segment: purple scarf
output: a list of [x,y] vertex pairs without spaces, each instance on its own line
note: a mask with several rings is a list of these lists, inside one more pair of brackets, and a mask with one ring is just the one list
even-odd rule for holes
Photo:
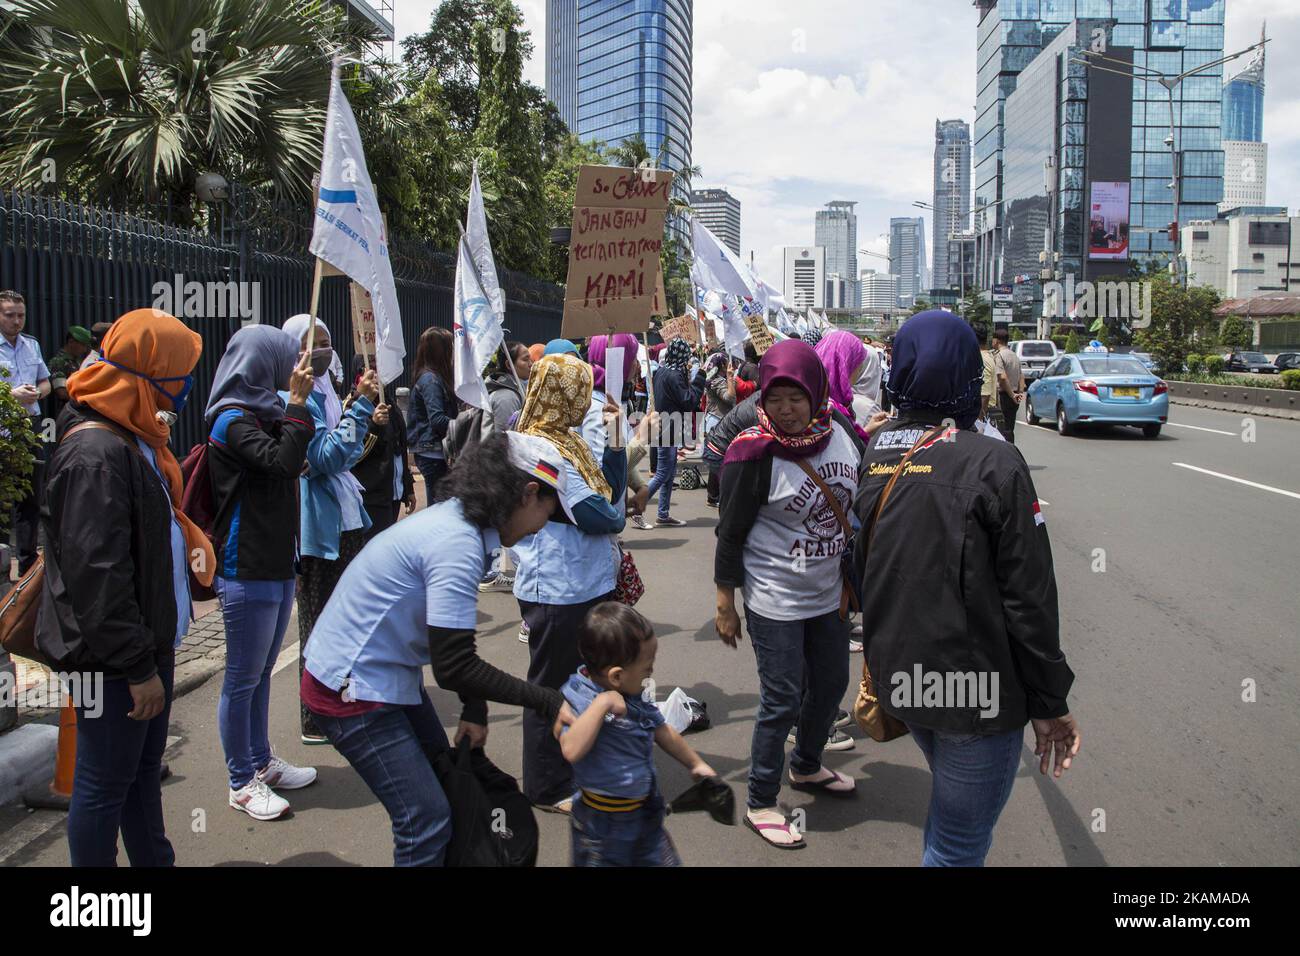
[[[604,334],[592,336],[588,343],[588,360],[593,370],[593,389],[604,392],[605,388],[605,363],[607,347],[623,348],[623,379],[625,384],[629,380],[638,358],[638,345],[636,337],[629,333],[620,333],[612,336],[612,342],[607,344],[608,337]],[[617,402],[621,400],[622,396],[609,396]]]
[[772,455],[786,459],[796,459],[812,456],[822,450],[831,437],[834,425],[830,409],[826,371],[812,347],[799,340],[789,339],[773,345],[763,356],[759,368],[759,386],[763,397],[775,385],[795,385],[809,396],[814,410],[813,419],[805,430],[797,435],[787,435],[770,422],[763,408],[763,398],[759,400],[759,424],[743,431],[730,443],[723,465],[738,461],[754,461]]

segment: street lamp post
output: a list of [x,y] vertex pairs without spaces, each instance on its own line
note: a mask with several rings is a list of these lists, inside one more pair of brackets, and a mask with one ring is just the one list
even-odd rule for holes
[[[1263,47],[1270,40],[1266,38],[1247,48],[1174,76],[1169,75],[1149,67],[1112,58],[1099,51],[1081,50],[1081,58],[1073,58],[1071,62],[1083,64],[1091,68],[1135,79],[1156,81],[1167,90],[1170,116],[1170,131],[1164,142],[1170,148],[1172,177],[1168,187],[1171,191],[1173,203],[1173,220],[1170,224],[1170,236],[1173,246],[1170,270],[1174,283],[1182,286],[1186,276],[1180,265],[1181,226],[1181,152],[1178,148],[1174,106],[1174,91],[1184,80],[1215,68]],[[1141,75],[1100,65],[1100,61],[1115,64],[1131,71],[1142,70]]]

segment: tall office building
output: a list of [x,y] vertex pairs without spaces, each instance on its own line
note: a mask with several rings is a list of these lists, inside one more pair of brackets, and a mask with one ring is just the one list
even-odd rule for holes
[[891,274],[881,273],[872,268],[861,272],[860,287],[860,307],[865,310],[883,313],[898,308],[898,277]]
[[903,217],[890,219],[890,273],[898,277],[898,303],[900,307],[909,308],[929,287],[926,263],[925,225],[922,217]]
[[825,308],[826,265],[826,250],[821,247],[784,247],[783,298],[792,309],[819,308]]
[[1268,143],[1224,140],[1222,144],[1225,156],[1224,196],[1219,208],[1222,213],[1243,207],[1256,207],[1266,205],[1268,163]]
[[814,244],[825,249],[826,273],[838,275],[844,282],[844,302],[849,303],[857,302],[857,280],[858,273],[857,244],[857,222],[854,210],[856,202],[833,201],[816,213]]
[[[1130,48],[1135,61],[1171,77],[1222,57],[1224,37],[1224,0],[978,0],[976,120],[974,134],[974,206],[978,208],[1004,200],[1004,105],[1016,87],[1019,75],[1076,17],[1088,26],[1088,47],[1099,29],[1112,56],[1116,48]],[[1173,174],[1171,153],[1164,141],[1170,130],[1168,93],[1156,82],[1132,83],[1132,135],[1130,207],[1131,255],[1138,260],[1169,258],[1173,244],[1165,232],[1170,222],[1213,217],[1223,196],[1223,153],[1221,149],[1222,67],[1185,80],[1179,86],[1176,142],[1182,154],[1185,182],[1177,217],[1167,186]],[[1001,270],[1004,209],[999,206],[977,215],[974,227],[979,237],[978,283],[986,289]],[[1082,211],[1086,202],[1083,185],[1062,173],[1059,195],[1061,213]],[[1086,67],[1072,63],[1062,81],[1074,85],[1087,76]]]
[[949,248],[951,235],[964,233],[968,227],[970,204],[971,148],[969,124],[960,120],[936,121],[933,181],[933,254],[931,258],[933,273],[933,288],[940,289],[959,286],[961,275],[949,273],[953,256]]
[[692,191],[690,202],[696,217],[738,257],[741,253],[741,203],[724,189],[701,189]]
[[[573,131],[583,140],[597,139],[611,146],[640,135],[652,159],[663,156],[662,166],[674,171],[691,166],[693,0],[548,0],[546,52],[547,94]],[[685,184],[678,180],[674,186],[683,200],[689,199]]]
[[[1265,86],[1265,48],[1261,47],[1250,64],[1224,84],[1222,92],[1222,139],[1228,141],[1251,142],[1262,142]],[[1265,39],[1265,31],[1261,30],[1261,40]]]

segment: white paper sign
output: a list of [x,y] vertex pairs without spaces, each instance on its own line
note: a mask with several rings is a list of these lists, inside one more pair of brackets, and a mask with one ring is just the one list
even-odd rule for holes
[[[624,355],[624,347],[608,347],[606,351],[605,364],[605,393],[608,400],[622,406]],[[625,436],[618,434],[610,435],[610,443],[612,447],[619,448],[625,446]]]

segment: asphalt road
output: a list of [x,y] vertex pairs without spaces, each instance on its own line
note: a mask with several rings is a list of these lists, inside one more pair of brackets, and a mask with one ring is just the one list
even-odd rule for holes
[[[1156,441],[1124,428],[1070,439],[1020,423],[1016,437],[1033,469],[1053,545],[1062,609],[1062,641],[1077,678],[1071,704],[1081,723],[1085,750],[1060,783],[1037,775],[1030,747],[995,836],[989,865],[1300,865],[1300,748],[1300,603],[1297,599],[1300,516],[1300,422],[1256,418],[1254,442],[1243,442],[1241,415],[1174,406],[1174,424]],[[287,759],[320,767],[318,784],[287,795],[296,810],[291,820],[259,824],[227,807],[224,766],[216,731],[217,682],[213,680],[175,705],[168,758],[175,774],[163,789],[169,831],[181,865],[387,865],[392,859],[387,815],[332,747],[303,747],[296,739],[296,646],[285,649],[273,691],[272,738]],[[733,651],[714,638],[712,622],[712,513],[698,491],[677,493],[674,513],[690,522],[686,529],[625,534],[648,586],[640,608],[662,637],[655,675],[662,695],[678,684],[709,705],[715,727],[689,739],[735,789],[741,806],[758,684],[749,643]],[[924,761],[910,739],[876,745],[855,732],[857,749],[827,756],[827,764],[858,779],[858,798],[842,803],[783,790],[784,805],[805,810],[808,848],[795,854],[771,850],[745,829],[720,826],[699,813],[670,818],[669,829],[687,866],[916,865],[930,784]],[[0,809],[0,864],[61,865],[69,860],[60,816]],[[516,641],[517,609],[510,595],[491,594],[480,600],[481,648],[489,661],[522,675],[528,651]],[[508,772],[520,771],[519,712],[496,706],[490,720],[489,754]],[[568,864],[567,822],[541,814],[543,866]],[[660,754],[661,785],[670,796],[689,785],[684,771]],[[444,723],[455,725],[455,697],[430,688]],[[1256,686],[1256,701],[1242,701],[1244,680]]]

